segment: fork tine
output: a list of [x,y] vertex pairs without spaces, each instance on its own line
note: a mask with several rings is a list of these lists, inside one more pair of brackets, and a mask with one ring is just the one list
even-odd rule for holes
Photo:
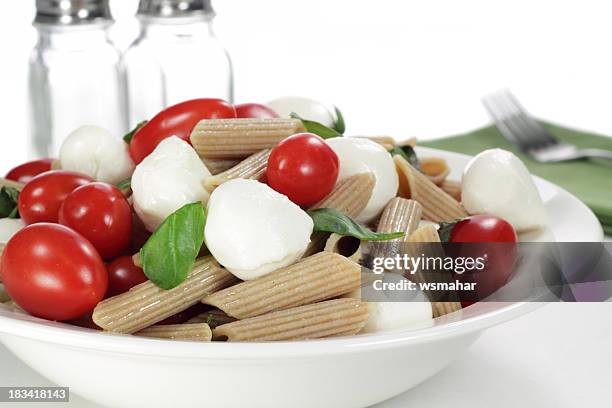
[[525,143],[524,139],[520,137],[520,132],[517,132],[516,126],[512,122],[508,122],[508,114],[505,108],[499,99],[498,92],[487,95],[481,100],[486,109],[491,116],[502,135],[512,143],[518,144],[521,148],[525,147]]
[[533,118],[519,101],[514,94],[512,94],[509,90],[505,90],[504,94],[509,104],[513,105],[517,112],[517,117],[522,120],[527,128],[533,133],[534,139],[537,138],[538,142],[545,145],[557,143],[557,141],[544,126]]

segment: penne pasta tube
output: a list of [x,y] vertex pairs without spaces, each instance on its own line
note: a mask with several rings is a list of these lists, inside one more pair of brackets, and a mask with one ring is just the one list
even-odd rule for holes
[[9,180],[4,178],[0,178],[0,187],[9,187],[17,189],[19,191],[21,191],[25,185],[26,184],[18,182],[11,180]]
[[445,159],[432,157],[433,158],[424,158],[420,159],[420,166],[421,170],[432,182],[438,186],[441,186],[444,181],[447,177],[450,172],[450,169]]
[[339,254],[354,262],[359,263],[362,255],[361,245],[361,241],[355,237],[338,235],[338,234],[334,233],[330,235],[325,244],[324,251]]
[[216,175],[225,171],[235,166],[240,163],[241,159],[210,159],[202,158],[202,160],[205,165],[211,173],[212,175]]
[[357,334],[365,325],[368,317],[367,305],[356,299],[343,298],[312,304],[275,312],[222,325],[216,328],[213,333],[215,339],[226,339],[230,341],[269,341],[300,340],[349,335]]
[[432,302],[433,317],[435,318],[443,316],[454,312],[462,309],[461,302]]
[[294,119],[274,118],[272,119],[204,119],[197,124],[190,135],[190,139],[194,148],[202,158],[211,159],[222,159],[243,158],[265,149],[271,148],[287,137],[297,133],[306,132],[301,120]]
[[204,186],[207,191],[211,192],[220,185],[225,182],[237,178],[259,180],[263,179],[266,173],[268,160],[272,149],[265,149],[252,155],[235,166],[219,174],[209,177],[204,180]]
[[422,208],[418,201],[396,197],[389,201],[382,214],[378,225],[377,232],[382,233],[405,232],[405,236],[392,240],[384,242],[398,242],[407,241],[409,237],[417,228],[421,219]]
[[435,226],[431,224],[427,224],[415,230],[408,238],[408,242],[413,243],[440,243],[440,238],[438,232]]
[[440,186],[443,191],[444,191],[452,197],[459,202],[461,202],[461,189],[462,189],[460,181],[448,180],[444,180]]
[[340,255],[327,252],[323,252],[304,259],[293,265],[280,269],[256,279],[242,283],[209,295],[203,298],[202,303],[217,307],[230,316],[238,319],[242,319],[312,303],[336,297],[360,287],[361,266]]
[[[363,210],[366,206],[372,194],[376,181],[375,176],[368,172],[355,175],[347,178],[337,184],[329,195],[319,202],[313,205],[310,209],[327,208],[332,208],[341,212],[353,218],[357,217]],[[307,248],[303,257],[308,257],[323,250],[330,234],[325,232],[315,232],[311,237],[311,241]]]
[[459,202],[458,202],[437,186],[423,174],[408,163],[405,159],[400,156],[394,156],[394,160],[399,178],[399,196],[412,199],[417,201],[421,204],[424,218],[435,222],[448,221],[464,217],[468,215]]
[[223,324],[230,323],[236,321],[236,319],[227,315],[226,313],[218,309],[213,309],[195,316],[187,321],[186,323],[206,323],[213,329],[218,326]]
[[162,325],[155,325],[144,329],[134,334],[135,336],[151,338],[176,340],[189,341],[211,341],[212,337],[212,331],[208,324],[204,323],[194,323],[190,324]]
[[238,280],[231,274],[219,265],[211,256],[198,259],[186,280],[178,286],[170,290],[166,290],[159,288],[149,281],[135,286],[127,292],[104,300],[95,307],[93,314],[93,321],[106,331],[131,334],[153,325],[196,304],[206,295],[235,284]]

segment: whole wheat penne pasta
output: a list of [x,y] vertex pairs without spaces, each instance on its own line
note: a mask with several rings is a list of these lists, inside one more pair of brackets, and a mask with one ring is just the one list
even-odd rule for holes
[[246,179],[261,180],[266,174],[268,160],[272,149],[265,149],[252,155],[235,166],[222,173],[209,177],[204,180],[204,186],[208,192],[212,192],[216,188],[223,183],[230,180],[238,178]]
[[135,286],[127,292],[105,300],[98,304],[94,310],[93,315],[94,322],[105,330],[120,333],[134,333],[161,321],[196,304],[206,295],[235,284],[238,280],[231,274],[219,265],[210,255],[197,260],[186,280],[178,286],[170,290],[166,290],[159,288],[149,281]]
[[256,316],[275,311],[287,309],[328,299],[350,292],[360,286],[361,267],[357,264],[340,255],[327,252],[321,252],[288,267],[282,268],[261,277],[209,295],[203,298],[203,303],[217,307],[230,316],[240,319]]
[[193,323],[191,324],[161,325],[155,325],[144,329],[134,334],[135,336],[152,338],[189,341],[211,341],[212,337],[212,331],[208,324],[204,323]]
[[337,253],[349,259],[354,262],[359,263],[362,255],[361,242],[359,239],[349,236],[343,236],[336,233],[332,233],[326,242],[324,249],[325,252]]
[[19,191],[21,191],[25,185],[26,184],[18,182],[11,180],[9,180],[4,178],[0,178],[0,187],[9,187],[17,189]]
[[444,181],[447,177],[450,172],[450,169],[445,159],[440,158],[432,157],[430,158],[421,158],[419,161],[421,170],[432,182],[438,186],[441,186]]
[[412,199],[418,201],[422,206],[424,218],[436,222],[447,221],[464,217],[468,215],[459,202],[442,190],[424,175],[408,163],[405,159],[397,155],[393,157],[399,177],[399,196]]
[[300,340],[357,334],[365,325],[368,315],[367,306],[359,300],[343,298],[312,304],[275,312],[219,326],[214,331],[214,339],[227,338],[228,341],[269,341]]
[[417,228],[421,219],[422,208],[418,201],[396,197],[389,201],[382,214],[376,231],[380,233],[405,232],[405,236],[392,240],[384,242],[398,242],[407,241],[409,237]]
[[202,160],[205,165],[213,176],[214,175],[221,173],[235,166],[240,163],[241,159],[218,159],[202,158]]
[[209,159],[219,159],[244,158],[264,149],[271,148],[287,137],[297,133],[305,132],[305,128],[300,120],[294,119],[274,118],[272,119],[204,119],[197,124],[190,135],[192,145],[201,157]]
[[427,224],[415,230],[408,238],[408,242],[413,243],[437,243],[441,242],[438,232],[435,226],[431,224]]
[[218,326],[223,324],[230,323],[236,321],[236,319],[227,315],[226,313],[221,310],[217,309],[212,309],[191,318],[185,323],[206,323],[213,329]]
[[461,302],[432,302],[432,309],[434,318],[446,315],[462,309]]
[[395,148],[395,140],[393,137],[389,136],[356,136],[359,137],[366,138],[379,144],[385,148],[385,150],[389,150],[393,149],[394,146]]
[[448,179],[443,181],[440,187],[444,191],[452,197],[459,202],[461,201],[461,189],[462,189],[460,181],[448,180]]

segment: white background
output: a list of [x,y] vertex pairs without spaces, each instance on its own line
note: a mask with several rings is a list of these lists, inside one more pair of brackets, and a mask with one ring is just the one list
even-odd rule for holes
[[[237,101],[262,101],[285,94],[305,95],[339,105],[345,114],[351,133],[390,134],[402,138],[409,136],[427,138],[462,132],[483,125],[489,120],[478,102],[482,94],[509,85],[535,115],[569,125],[612,134],[612,30],[609,1],[583,0],[436,0],[420,1],[376,0],[217,0],[213,3],[218,13],[214,28],[231,53],[235,64]],[[449,406],[460,408],[533,406],[546,407],[605,407],[612,401],[612,341],[611,304],[599,305],[553,305],[518,320],[488,331],[458,362],[427,383],[385,405],[389,408],[409,406],[430,407]],[[28,54],[36,39],[31,25],[34,0],[1,0],[0,33],[0,174],[24,160],[28,125],[26,118],[26,71]],[[110,35],[122,49],[136,33],[135,0],[114,0],[113,9],[117,22]],[[37,385],[46,383],[0,347],[0,385]],[[71,406],[84,408],[85,402],[75,397]]]

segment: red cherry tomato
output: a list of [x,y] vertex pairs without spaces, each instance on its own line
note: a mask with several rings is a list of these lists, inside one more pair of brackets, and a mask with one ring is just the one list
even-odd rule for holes
[[332,190],[337,180],[339,169],[339,162],[336,154],[322,138],[311,133],[302,133],[291,136],[280,143],[272,150],[268,163],[267,172],[267,180],[270,187],[286,196],[295,203],[302,206],[313,204],[327,196]]
[[111,259],[130,246],[132,233],[132,212],[129,204],[119,189],[112,185],[100,182],[95,182],[77,188],[67,196],[60,208],[58,217],[59,223],[67,226],[78,232],[90,241],[104,259]]
[[107,265],[109,281],[106,297],[111,297],[126,292],[133,287],[148,280],[141,268],[135,265],[131,256],[122,256],[117,258]]
[[154,150],[161,141],[172,136],[176,136],[188,142],[192,130],[199,121],[203,119],[212,119],[235,118],[237,113],[232,105],[220,99],[195,99],[171,106],[160,112],[135,133],[130,143],[130,154],[135,162],[139,163]]
[[27,183],[20,193],[18,201],[19,210],[21,217],[27,225],[39,222],[57,222],[60,207],[65,198],[76,188],[94,181],[90,177],[73,172],[60,170],[56,170],[43,173],[35,177]]
[[279,118],[278,114],[270,108],[266,106],[261,104],[251,103],[247,103],[241,104],[235,106],[237,118]]
[[5,177],[7,179],[23,183],[27,183],[34,177],[42,173],[50,170],[54,159],[48,158],[44,159],[38,160],[24,163],[10,170]]
[[0,267],[3,283],[10,297],[21,307],[32,315],[52,320],[68,320],[80,317],[91,311],[102,300],[107,288],[108,276],[103,262],[91,243],[79,234],[67,227],[57,224],[40,223],[26,227],[13,236],[4,249]]
[[462,305],[466,307],[478,300],[482,299],[492,294],[507,283],[513,271],[517,258],[517,247],[518,237],[512,225],[499,217],[488,215],[474,215],[459,221],[452,229],[450,235],[450,242],[457,243],[466,243],[452,250],[457,252],[457,256],[468,257],[475,259],[481,257],[484,261],[484,269],[471,271],[455,276],[462,282],[476,283],[476,293],[463,294]]

